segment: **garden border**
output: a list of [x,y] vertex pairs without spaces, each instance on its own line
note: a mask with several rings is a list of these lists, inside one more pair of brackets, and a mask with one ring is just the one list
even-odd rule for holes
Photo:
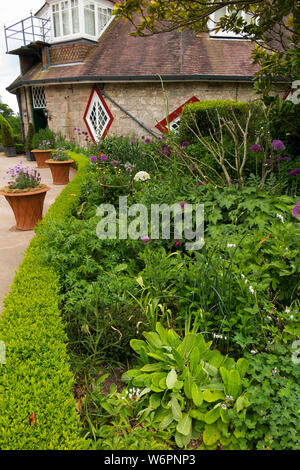
[[69,152],[75,162],[78,170],[75,176],[50,208],[47,214],[36,228],[36,235],[32,240],[14,279],[10,292],[4,300],[4,309],[0,325],[0,339],[5,345],[6,364],[0,364],[0,450],[80,450],[86,448],[86,441],[79,437],[80,426],[75,399],[72,393],[74,379],[70,369],[67,348],[67,338],[59,306],[59,278],[53,268],[42,263],[38,256],[38,250],[43,244],[43,235],[39,228],[52,220],[63,220],[70,216],[73,210],[78,204],[81,193],[81,183],[89,163],[88,157]]

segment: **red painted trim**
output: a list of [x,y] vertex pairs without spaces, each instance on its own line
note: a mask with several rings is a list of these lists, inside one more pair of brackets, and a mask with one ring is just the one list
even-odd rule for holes
[[285,94],[283,98],[284,102],[286,100],[289,95],[289,94],[293,95],[293,90],[291,87]]
[[[178,108],[174,111],[168,116],[169,123],[170,123],[175,119],[181,115],[184,106],[190,103],[192,103],[200,101],[196,96],[194,96],[191,98]],[[167,119],[166,118],[161,121],[155,126],[160,132],[164,133],[168,133]]]
[[114,119],[114,118],[97,86],[94,86],[91,92],[85,112],[83,119],[86,125],[91,138],[95,144],[96,142],[87,120],[87,115],[89,111],[90,105],[95,92],[96,92],[101,102],[109,117],[109,120],[101,137],[102,138],[104,138],[108,131]]

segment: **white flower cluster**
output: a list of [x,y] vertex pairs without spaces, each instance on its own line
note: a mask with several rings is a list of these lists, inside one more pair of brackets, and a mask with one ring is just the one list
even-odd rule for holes
[[[250,285],[249,286],[249,291],[253,296],[255,293],[255,292],[254,288]],[[245,284],[249,283],[247,282],[249,281],[245,278],[244,274],[241,274],[241,276],[244,280]]]
[[284,218],[281,214],[277,213],[276,216],[276,217],[280,219],[283,224],[284,222]]
[[121,399],[124,400],[127,398],[131,401],[137,401],[140,395],[140,389],[131,388],[133,389],[126,390],[125,393],[126,396],[121,396]]
[[145,181],[150,179],[150,175],[146,172],[145,171],[141,171],[137,173],[136,174],[134,178],[135,181]]

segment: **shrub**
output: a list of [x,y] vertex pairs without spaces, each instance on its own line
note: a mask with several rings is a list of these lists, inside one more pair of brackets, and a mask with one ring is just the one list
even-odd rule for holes
[[56,143],[55,133],[47,127],[45,129],[41,129],[36,133],[34,135],[32,141],[32,145],[33,149],[37,149],[39,148],[39,144],[43,141],[49,141],[53,149],[54,147],[55,149]]
[[15,140],[14,138],[12,129],[10,125],[6,119],[0,114],[0,120],[1,142],[4,148],[7,147],[14,147],[15,145]]
[[179,138],[181,142],[186,141],[190,143],[195,143],[197,140],[193,132],[188,128],[192,128],[194,132],[198,133],[197,127],[204,137],[210,135],[210,131],[213,131],[213,127],[218,125],[216,110],[219,111],[220,116],[225,117],[228,115],[231,110],[235,110],[237,116],[241,116],[248,111],[248,105],[247,103],[228,100],[204,100],[199,102],[189,104],[185,106],[183,110],[179,128]]
[[6,363],[0,365],[0,446],[2,450],[17,449],[21,450],[78,449],[86,447],[84,441],[78,438],[80,428],[75,406],[75,401],[72,394],[73,378],[69,368],[66,346],[67,340],[59,308],[59,293],[60,287],[58,275],[52,268],[42,263],[37,253],[43,248],[44,239],[41,230],[52,218],[59,219],[68,218],[80,196],[80,183],[87,160],[73,155],[74,160],[79,164],[79,170],[76,176],[60,195],[36,230],[37,235],[31,242],[24,259],[15,277],[10,293],[5,300],[5,306],[0,324],[0,338],[6,345]]

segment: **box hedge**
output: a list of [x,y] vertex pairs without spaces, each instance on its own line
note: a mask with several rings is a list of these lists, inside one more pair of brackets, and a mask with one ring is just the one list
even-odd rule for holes
[[36,236],[32,239],[22,263],[17,272],[10,292],[4,301],[5,306],[0,323],[0,339],[5,345],[6,359],[4,364],[0,364],[0,450],[68,450],[85,448],[85,441],[79,437],[80,426],[72,389],[74,383],[72,374],[69,367],[65,329],[59,308],[59,293],[60,287],[58,275],[51,267],[43,265],[37,254],[37,249],[43,248],[43,237],[38,228],[52,220],[62,220],[69,217],[79,201],[81,182],[84,177],[89,162],[86,157],[72,153],[70,157],[75,160],[79,171],[50,208],[46,216],[36,229]]
[[179,131],[179,137],[181,142],[186,141],[190,143],[197,143],[197,138],[194,133],[199,134],[199,130],[202,136],[209,136],[214,126],[217,128],[218,124],[217,110],[220,116],[224,117],[229,116],[232,110],[240,117],[246,114],[248,109],[248,104],[244,102],[240,102],[231,100],[204,100],[197,102],[188,104],[183,109],[180,122]]

